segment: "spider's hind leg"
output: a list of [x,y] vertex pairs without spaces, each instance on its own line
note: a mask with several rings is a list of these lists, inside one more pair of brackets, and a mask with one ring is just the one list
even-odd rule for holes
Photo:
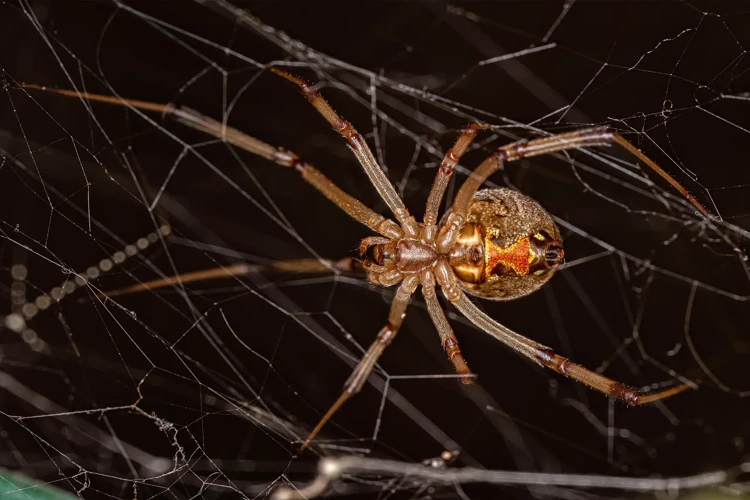
[[541,365],[580,382],[611,397],[622,401],[632,406],[636,406],[651,403],[680,393],[688,389],[698,387],[693,383],[684,383],[654,392],[649,392],[625,385],[588,369],[554,353],[551,349],[511,330],[495,321],[482,311],[470,300],[463,293],[453,303],[462,314],[478,327],[526,357]]
[[415,275],[409,275],[399,287],[393,300],[386,325],[381,329],[376,338],[361,359],[346,382],[342,393],[314,428],[300,447],[299,452],[303,451],[315,437],[326,423],[347,399],[360,391],[366,382],[375,365],[385,349],[394,339],[402,324],[411,294],[415,291],[419,283],[419,278]]
[[444,348],[449,359],[453,365],[463,384],[469,385],[474,383],[474,376],[468,366],[460,350],[457,339],[448,322],[437,298],[435,291],[435,280],[430,271],[422,273],[422,291],[429,314],[440,336]]
[[710,212],[699,202],[676,180],[647,156],[618,133],[606,127],[595,127],[529,140],[522,140],[501,147],[480,164],[466,180],[459,190],[454,200],[453,211],[457,216],[465,218],[474,195],[486,179],[495,172],[506,162],[514,161],[535,156],[585,147],[600,146],[616,144],[621,147],[644,163],[672,186],[692,204],[702,214],[707,217],[711,216]]
[[178,285],[231,277],[237,277],[260,272],[294,273],[356,272],[363,269],[362,264],[356,260],[348,257],[337,259],[297,259],[273,261],[266,264],[254,264],[243,262],[225,266],[189,272],[143,282],[122,288],[101,293],[97,296],[111,298],[121,296]]

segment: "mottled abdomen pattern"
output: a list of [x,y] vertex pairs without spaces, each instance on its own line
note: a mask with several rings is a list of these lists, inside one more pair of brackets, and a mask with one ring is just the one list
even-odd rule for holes
[[531,257],[530,247],[542,236],[546,239],[558,242],[561,247],[561,238],[558,227],[547,212],[535,200],[516,191],[505,188],[479,190],[473,198],[467,222],[480,224],[484,230],[485,246],[484,250],[485,266],[484,281],[477,283],[460,282],[461,287],[470,294],[493,300],[510,300],[530,294],[542,286],[553,275],[553,270],[545,271],[535,270]]

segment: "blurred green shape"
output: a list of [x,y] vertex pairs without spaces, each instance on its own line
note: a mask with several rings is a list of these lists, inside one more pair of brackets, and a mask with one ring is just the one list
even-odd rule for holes
[[78,498],[60,489],[33,480],[23,475],[2,469],[0,469],[0,500],[78,500]]

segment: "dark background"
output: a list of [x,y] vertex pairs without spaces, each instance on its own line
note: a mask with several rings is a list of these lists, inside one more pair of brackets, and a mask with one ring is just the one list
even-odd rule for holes
[[[456,467],[623,476],[685,476],[715,470],[731,471],[746,459],[748,432],[748,270],[748,61],[750,15],[741,2],[577,2],[545,41],[564,2],[439,3],[245,2],[238,4],[276,32],[242,21],[220,4],[184,2],[0,2],[0,75],[5,86],[0,102],[0,295],[9,313],[13,264],[27,266],[26,293],[31,300],[169,222],[174,234],[93,282],[97,290],[109,290],[162,276],[237,262],[350,255],[368,231],[346,217],[291,172],[215,141],[181,157],[182,141],[195,146],[211,139],[152,113],[150,123],[132,111],[18,88],[22,82],[184,105],[219,119],[235,96],[227,122],[248,134],[296,152],[381,214],[387,211],[344,143],[292,87],[264,70],[266,63],[297,64],[292,71],[316,83],[332,105],[364,134],[414,214],[420,217],[436,166],[467,121],[482,120],[495,126],[461,162],[470,169],[493,149],[516,138],[603,123],[619,129],[677,178],[722,220],[703,221],[654,173],[639,170],[627,155],[611,148],[598,151],[630,163],[608,164],[580,152],[571,153],[575,167],[563,157],[517,162],[491,178],[489,185],[511,185],[539,200],[561,223],[569,264],[541,292],[514,302],[480,304],[495,319],[592,369],[637,387],[674,382],[679,374],[701,387],[654,406],[630,409],[520,358],[449,310],[462,350],[480,383],[467,389],[451,378],[397,378],[453,373],[417,293],[398,339],[382,358],[390,395],[380,413],[383,372],[338,413],[313,449],[296,458],[298,443],[337,396],[353,362],[384,322],[393,290],[372,288],[361,275],[315,276],[264,274],[150,292],[103,303],[81,288],[29,322],[35,342],[8,329],[0,331],[0,465],[80,493],[84,498],[170,496],[265,496],[282,476],[298,484],[313,477],[317,455],[356,453],[414,463],[457,450]],[[332,494],[457,498],[456,488],[380,479],[343,484]],[[464,486],[468,497],[623,497],[629,492],[487,487]],[[556,47],[491,65],[478,62],[548,43]],[[651,188],[622,170],[654,180]],[[148,209],[167,177],[169,181],[152,210]],[[377,88],[373,109],[369,86]]]

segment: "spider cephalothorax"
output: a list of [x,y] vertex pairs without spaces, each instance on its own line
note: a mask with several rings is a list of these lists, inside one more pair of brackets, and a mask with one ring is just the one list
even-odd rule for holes
[[[489,128],[483,124],[469,124],[441,163],[427,200],[423,222],[419,225],[407,209],[360,134],[336,113],[311,85],[277,68],[271,68],[272,72],[295,84],[307,99],[348,143],[373,185],[394,215],[395,221],[378,214],[339,188],[321,172],[289,151],[270,145],[190,109],[63,90],[53,92],[152,111],[159,111],[190,127],[206,132],[228,143],[291,169],[349,215],[379,234],[362,240],[359,249],[370,282],[384,286],[398,285],[387,320],[345,384],[343,393],[314,428],[300,449],[304,448],[343,403],[362,388],[380,356],[400,330],[411,295],[421,286],[425,304],[447,354],[463,383],[471,383],[472,375],[460,351],[457,340],[437,298],[436,287],[440,287],[448,300],[477,327],[533,361],[631,405],[649,403],[681,392],[692,385],[685,383],[651,393],[621,384],[554,353],[551,349],[505,327],[480,310],[463,292],[494,300],[509,300],[524,296],[538,289],[549,279],[564,257],[559,230],[547,212],[533,199],[510,189],[479,190],[484,181],[505,163],[534,156],[585,147],[618,144],[651,168],[687,198],[703,215],[710,213],[673,178],[619,134],[604,127],[591,128],[529,140],[522,140],[499,148],[490,154],[462,184],[449,210],[438,225],[439,206],[455,166],[481,129]],[[113,292],[109,296],[221,276],[236,276],[256,269],[244,263],[146,282]],[[352,270],[358,267],[347,260],[300,259],[274,262],[269,269],[305,272]]]

